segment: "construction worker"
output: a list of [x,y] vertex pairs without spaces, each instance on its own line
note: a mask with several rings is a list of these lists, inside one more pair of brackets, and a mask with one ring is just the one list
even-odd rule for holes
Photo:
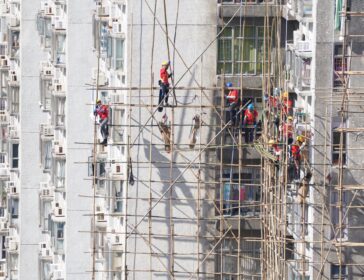
[[291,116],[292,116],[293,112],[293,101],[289,99],[289,94],[288,92],[284,92],[283,94],[282,103],[282,108],[284,115],[284,117]]
[[293,143],[293,135],[294,129],[293,122],[293,118],[292,116],[288,116],[286,121],[282,123],[279,129],[281,136],[280,138],[283,140],[283,143],[290,145]]
[[300,135],[296,137],[296,141],[290,147],[291,158],[293,159],[294,164],[295,168],[294,179],[299,180],[300,178],[300,171],[301,155],[301,151],[305,145],[303,136]]
[[249,143],[254,141],[254,134],[257,122],[258,116],[258,112],[254,109],[254,105],[253,104],[249,104],[247,110],[245,110],[243,122],[243,126],[245,135],[245,143]]
[[270,153],[276,157],[276,159],[274,163],[275,169],[275,177],[278,177],[279,175],[279,162],[281,158],[282,153],[282,149],[279,147],[277,141],[274,139],[270,139],[272,140],[269,140],[268,144],[270,152]]
[[99,98],[96,102],[96,106],[94,110],[94,115],[99,117],[100,128],[100,132],[102,136],[103,140],[100,144],[107,146],[107,140],[109,132],[108,131],[108,126],[109,110],[108,106],[102,103],[100,99]]
[[173,74],[168,72],[168,69],[170,65],[170,63],[169,61],[165,61],[162,63],[162,67],[160,70],[160,77],[159,84],[160,86],[158,106],[158,111],[161,112],[163,111],[163,101],[166,107],[167,105],[168,107],[168,103],[169,83],[169,78],[171,78]]
[[277,161],[279,161],[281,156],[282,150],[283,149],[279,148],[277,141],[274,139],[270,139],[268,143],[270,148],[271,148],[271,153],[275,156],[277,157]]
[[[232,124],[232,126],[235,126],[236,122],[236,110],[239,105],[239,95],[238,90],[234,89],[231,89],[226,97],[228,106],[229,108],[230,116],[230,120]],[[230,88],[234,85],[230,82],[229,81],[226,85],[226,87]]]

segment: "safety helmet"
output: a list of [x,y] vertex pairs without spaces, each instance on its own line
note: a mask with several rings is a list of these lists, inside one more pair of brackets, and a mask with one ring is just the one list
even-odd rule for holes
[[98,99],[96,100],[96,104],[101,103],[101,101],[102,100]]
[[286,90],[283,94],[283,98],[288,98],[289,96],[289,94]]
[[226,87],[232,87],[233,85],[233,83],[231,82],[227,82],[226,85]]
[[162,64],[162,66],[166,66],[170,64],[170,62],[168,61],[163,61]]
[[304,137],[300,135],[296,137],[296,140],[302,143],[304,142]]
[[288,120],[293,121],[293,117],[292,116],[288,116],[287,119]]
[[268,143],[269,145],[273,145],[277,143],[276,142],[274,139],[270,139]]
[[254,105],[253,104],[249,104],[248,107],[249,110],[254,110]]

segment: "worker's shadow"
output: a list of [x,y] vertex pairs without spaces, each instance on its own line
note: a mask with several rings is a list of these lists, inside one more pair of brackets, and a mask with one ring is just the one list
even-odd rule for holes
[[[181,177],[180,175],[185,169],[181,169],[174,163],[172,169],[172,174],[170,169],[171,167],[171,158],[162,154],[162,149],[164,152],[163,144],[162,140],[157,147],[154,145],[150,145],[150,142],[144,138],[144,149],[146,157],[149,157],[149,146],[153,150],[151,151],[153,163],[153,168],[158,170],[158,174],[153,174],[152,181],[161,181],[154,183],[153,182],[154,190],[162,194],[167,191],[170,186],[170,182],[174,182],[176,178],[178,178],[177,183],[175,183],[171,189],[173,190],[173,207],[178,210],[178,206],[184,206],[188,205],[194,212],[196,208],[196,203],[192,200],[193,196],[192,192],[187,184],[183,183],[187,179],[182,175]],[[166,217],[169,217],[169,202],[165,203]],[[165,199],[169,198],[170,194],[168,192],[164,197]],[[180,212],[185,216],[184,212]],[[161,186],[161,188],[157,187]],[[187,200],[183,200],[187,198]]]

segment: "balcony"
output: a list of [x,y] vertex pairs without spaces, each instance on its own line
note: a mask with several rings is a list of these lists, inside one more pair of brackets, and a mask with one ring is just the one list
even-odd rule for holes
[[[265,17],[266,13],[266,9],[268,8],[268,16],[271,17],[280,16],[280,9],[275,5],[273,0],[219,0],[218,9],[218,13],[219,17],[223,18],[227,17],[227,18],[235,16],[235,17],[239,17],[243,16],[248,17]],[[269,4],[267,8],[266,4]]]
[[284,6],[283,16],[285,19],[290,20],[307,21],[311,21],[312,19],[312,11],[313,7],[312,0],[287,0],[287,3],[285,7]]

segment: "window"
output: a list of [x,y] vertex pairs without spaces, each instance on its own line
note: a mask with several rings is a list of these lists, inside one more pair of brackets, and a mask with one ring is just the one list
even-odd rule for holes
[[54,41],[53,43],[54,45],[52,49],[53,55],[53,61],[57,64],[65,64],[66,56],[66,35],[64,34],[57,34],[55,35],[54,36]]
[[244,30],[240,25],[235,27],[226,27],[218,39],[218,64],[217,68],[218,74],[238,74],[242,73],[245,75],[261,75],[263,71],[264,35],[264,27],[256,26],[246,26]]
[[348,276],[347,272],[347,268],[346,265],[337,265],[331,264],[331,278],[329,279],[340,279],[344,280],[349,278],[346,277]]
[[64,245],[64,229],[65,223],[61,222],[63,223],[54,223],[55,227],[55,248],[56,252],[61,253],[63,253]]
[[334,48],[334,87],[339,87],[343,86],[343,82],[342,80],[343,78],[341,74],[342,71],[346,71],[347,69],[347,59],[346,57],[343,64],[343,46],[341,45],[336,45]]
[[18,31],[10,30],[8,34],[9,38],[8,49],[8,55],[12,58],[17,58],[19,55],[19,40],[20,32]]
[[113,47],[112,64],[112,68],[114,68],[116,70],[124,71],[124,39],[118,38],[113,38],[113,43],[114,49]]
[[47,171],[51,169],[52,161],[52,142],[50,141],[41,141],[41,164],[44,171]]
[[[331,222],[333,226],[332,233],[332,239],[347,239],[348,235],[347,224],[348,226],[347,204],[347,193],[345,192],[342,193],[341,204],[341,208],[339,207],[340,201],[339,195],[338,191],[334,190],[331,193],[331,199],[330,197],[331,205],[331,213],[330,218],[331,216]],[[341,211],[341,215],[342,223],[340,223],[340,213]],[[340,227],[341,224],[341,229]]]
[[112,181],[113,190],[112,188],[113,192],[112,191],[111,195],[113,202],[113,211],[121,213],[123,209],[123,182],[121,181],[114,181],[113,183]]
[[54,97],[54,107],[52,111],[53,119],[53,124],[54,124],[56,128],[60,128],[64,127],[65,123],[65,102],[66,98],[64,97]]
[[17,169],[19,166],[19,143],[14,143],[12,144],[11,145],[11,168],[13,169]]
[[[341,144],[341,133],[338,129],[346,127],[346,123],[342,124],[339,119],[339,118],[332,120],[332,164],[335,165],[339,165],[340,158]],[[347,162],[347,149],[346,151],[347,145],[347,136],[346,132],[343,132],[342,153],[342,162],[344,166]]]
[[219,0],[219,3],[245,3],[252,4],[267,3],[265,2],[269,3],[273,2],[273,0]]
[[16,219],[18,218],[19,206],[19,200],[17,199],[12,198],[11,200],[10,198],[10,207],[11,217],[12,219]]
[[19,87],[9,87],[9,106],[10,114],[15,115],[19,114]]
[[111,116],[111,125],[112,123],[111,131],[112,129],[111,134],[114,142],[119,143],[123,143],[124,129],[124,127],[122,127],[124,120],[125,109],[120,109],[116,107],[115,107],[110,110]]
[[61,189],[65,187],[65,160],[55,160],[54,164],[55,166],[53,176],[53,184],[54,184],[56,188],[61,188]]
[[52,85],[52,81],[49,77],[49,79],[41,78],[40,83],[40,97],[43,111],[49,111],[51,108],[51,97]]
[[250,170],[245,173],[242,173],[240,177],[240,189],[239,186],[239,175],[235,173],[231,180],[229,174],[225,175],[223,187],[223,214],[228,215],[241,215],[248,216],[255,215],[260,209],[259,205],[260,197],[260,170],[251,168]]

